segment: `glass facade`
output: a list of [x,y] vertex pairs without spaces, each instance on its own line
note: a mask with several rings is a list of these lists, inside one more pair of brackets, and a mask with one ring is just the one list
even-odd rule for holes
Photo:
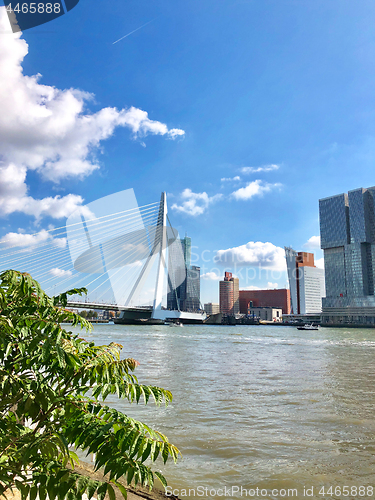
[[319,201],[320,222],[321,244],[322,249],[342,246],[350,242],[349,208],[348,199],[348,194],[342,194],[330,198],[326,198]]
[[[326,291],[326,296],[323,300],[323,313],[329,315],[335,310],[339,311],[337,318],[341,317],[341,322],[345,322],[349,317],[354,318],[356,313],[355,308],[373,308],[375,304],[374,289],[375,275],[375,212],[374,207],[375,187],[365,189],[361,188],[348,193],[320,200],[319,205],[320,212],[321,246],[324,251]],[[329,308],[333,308],[330,313]]]
[[[200,268],[196,266],[191,266],[191,238],[186,236],[184,239],[177,239],[174,245],[169,246],[168,264],[169,290],[167,297],[167,308],[171,310],[190,311],[197,311],[201,309],[200,304]],[[183,262],[181,262],[180,255],[182,251],[183,257]]]
[[186,283],[186,297],[184,305],[182,310],[189,311],[196,311],[200,310],[200,267],[195,266],[191,266],[191,268],[187,270]]

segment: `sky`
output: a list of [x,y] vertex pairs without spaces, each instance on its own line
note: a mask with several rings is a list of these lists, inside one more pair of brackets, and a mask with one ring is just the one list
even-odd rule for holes
[[287,281],[283,246],[291,246],[297,251],[314,251],[318,265],[323,266],[319,240],[318,199],[374,184],[375,134],[374,84],[375,80],[375,2],[347,0],[185,0],[111,0],[82,0],[67,14],[41,26],[26,30],[23,34],[12,34],[4,6],[0,10],[0,242],[9,239],[9,232],[22,246],[30,245],[49,228],[64,226],[67,217],[78,207],[122,190],[133,188],[140,206],[158,201],[163,190],[167,193],[168,216],[182,237],[186,234],[193,240],[192,264],[201,266],[201,302],[218,302],[218,281],[227,269],[240,277],[240,288],[285,288]]

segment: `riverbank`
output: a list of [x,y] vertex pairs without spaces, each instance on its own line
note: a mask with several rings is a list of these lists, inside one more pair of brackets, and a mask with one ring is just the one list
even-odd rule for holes
[[[139,500],[143,499],[150,500],[164,500],[169,497],[173,500],[178,500],[178,497],[172,495],[167,497],[163,491],[155,488],[150,492],[147,488],[127,486],[124,481],[118,481],[126,487],[127,491],[127,500]],[[75,467],[76,471],[84,475],[88,475],[93,479],[101,481],[105,480],[104,475],[100,472],[95,472],[93,468],[89,465],[81,462],[80,465]],[[7,500],[21,500],[21,495],[18,490],[14,490],[13,494],[6,492]],[[113,485],[115,493],[116,500],[124,500],[123,495],[117,487]],[[105,498],[107,500],[109,499],[108,493]]]

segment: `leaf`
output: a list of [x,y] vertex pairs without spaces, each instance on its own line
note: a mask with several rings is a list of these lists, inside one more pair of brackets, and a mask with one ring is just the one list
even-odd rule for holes
[[122,494],[124,499],[127,500],[127,491],[125,487],[120,483],[117,482],[115,483],[118,488]]
[[154,473],[157,478],[158,476],[158,478],[162,484],[166,489],[167,486],[167,482],[165,478],[160,472],[156,471]]
[[103,482],[99,487],[97,490],[97,500],[104,500],[107,490],[108,484],[105,482]]
[[109,499],[112,500],[116,500],[116,496],[113,488],[112,485],[108,484],[107,485],[107,491],[109,495]]

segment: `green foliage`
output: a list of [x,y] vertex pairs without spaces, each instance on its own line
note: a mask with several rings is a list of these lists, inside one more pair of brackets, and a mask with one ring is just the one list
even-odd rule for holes
[[[60,323],[69,322],[87,330],[91,329],[90,323],[81,316],[65,309],[69,295],[86,293],[86,289],[75,289],[53,298],[48,297],[30,275],[10,270],[0,274],[0,497],[7,488],[18,488],[24,500],[28,497],[33,500],[39,495],[40,500],[80,499],[85,492],[90,499],[94,493],[101,500],[108,493],[111,500],[115,498],[112,483],[118,486],[126,499],[126,489],[117,481],[122,480],[152,487],[155,475],[166,485],[165,478],[158,472],[153,473],[146,461],[155,461],[159,455],[165,463],[168,458],[177,459],[179,452],[164,435],[106,405],[104,401],[112,393],[131,402],[148,401],[152,398],[158,405],[172,401],[172,394],[165,389],[140,384],[132,373],[138,364],[134,359],[120,359],[121,345],[112,343],[107,346],[97,346],[62,328]],[[109,480],[101,483],[74,471],[75,454],[71,448],[76,448],[95,454],[95,469],[102,467]]]

